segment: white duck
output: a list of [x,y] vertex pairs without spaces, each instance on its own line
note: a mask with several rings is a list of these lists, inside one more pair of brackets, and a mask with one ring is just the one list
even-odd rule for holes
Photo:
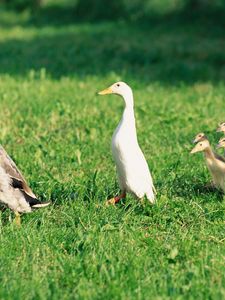
[[30,188],[25,180],[23,176],[12,159],[8,155],[2,146],[0,146],[0,203],[6,206],[11,209],[16,214],[15,224],[20,225],[20,213],[29,213],[34,209],[48,206],[51,202],[40,202]]
[[133,94],[131,89],[125,82],[117,82],[108,88],[100,92],[99,95],[114,94],[121,96],[125,103],[125,107],[122,118],[112,137],[112,152],[116,165],[119,184],[121,191],[120,195],[109,200],[107,203],[114,204],[120,201],[121,199],[126,197],[126,193],[131,193],[139,199],[141,199],[146,196],[151,203],[155,203],[155,198],[154,194],[155,190],[150,172],[145,158],[142,151],[139,146],[137,138],[134,111],[134,107]]

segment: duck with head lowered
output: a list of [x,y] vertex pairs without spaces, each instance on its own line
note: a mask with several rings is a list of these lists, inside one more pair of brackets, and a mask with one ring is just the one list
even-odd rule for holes
[[204,152],[207,167],[212,177],[214,186],[219,189],[223,190],[224,193],[225,191],[225,158],[217,154],[212,150],[209,140],[206,138],[204,138],[195,145],[191,152],[192,154],[198,152]]
[[155,191],[151,174],[146,160],[142,151],[139,146],[137,138],[134,110],[134,106],[133,93],[130,87],[125,82],[116,82],[108,88],[98,93],[100,95],[114,94],[122,97],[125,104],[125,108],[120,122],[113,134],[111,147],[113,156],[116,166],[119,184],[121,190],[121,194],[107,201],[107,203],[114,204],[126,197],[126,193],[132,193],[136,198],[141,199],[145,197],[152,203],[156,202],[154,193]]
[[36,196],[28,185],[26,181],[14,162],[9,156],[5,150],[1,145],[0,148],[0,203],[9,208],[14,212],[16,217],[15,222],[18,226],[21,223],[20,216],[21,213],[30,213],[32,210],[48,206],[51,202],[42,202],[38,200]]

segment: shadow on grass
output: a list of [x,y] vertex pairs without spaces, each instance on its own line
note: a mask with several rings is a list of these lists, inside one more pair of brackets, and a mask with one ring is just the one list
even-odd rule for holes
[[[164,16],[156,16],[134,24],[128,22],[82,23],[74,23],[73,10],[67,15],[67,8],[58,10],[55,6],[42,11],[32,20],[21,26],[35,28],[38,32],[31,38],[1,40],[0,45],[0,57],[1,63],[0,74],[21,75],[26,75],[32,70],[39,70],[44,67],[47,73],[52,77],[57,79],[63,76],[76,76],[81,77],[91,75],[104,76],[112,72],[116,73],[125,78],[131,77],[144,82],[157,81],[167,84],[182,82],[188,83],[213,81],[212,82],[224,81],[225,75],[225,47],[224,32],[225,20],[223,12],[215,12],[208,15],[188,15],[183,12],[176,13]],[[47,25],[55,26],[51,29],[44,29]],[[68,27],[69,23],[74,25]]]
[[199,197],[204,198],[204,196],[208,196],[207,197],[205,201],[208,202],[210,196],[214,196],[210,199],[222,202],[223,200],[223,192],[217,189],[209,184],[203,183],[199,181],[200,182],[194,182],[190,185],[186,184],[181,180],[182,181],[177,180],[175,184],[173,186],[177,187],[172,191],[172,192],[174,196],[183,198],[189,200],[194,197]]

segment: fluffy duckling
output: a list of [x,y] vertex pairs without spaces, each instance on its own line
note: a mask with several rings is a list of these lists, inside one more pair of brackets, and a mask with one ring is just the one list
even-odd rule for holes
[[205,139],[207,139],[206,135],[205,134],[201,132],[202,133],[198,133],[195,137],[193,141],[194,145],[195,144]]
[[205,139],[198,142],[191,152],[192,154],[198,152],[204,152],[205,157],[206,161],[206,164],[212,177],[214,185],[218,188],[223,190],[224,193],[225,191],[225,158],[213,152],[209,142],[206,138]]
[[225,137],[222,137],[219,141],[219,142],[217,146],[217,148],[224,148],[225,150]]
[[118,178],[121,194],[107,201],[107,203],[114,204],[120,201],[121,199],[126,197],[126,193],[131,193],[139,199],[142,199],[145,195],[151,203],[155,203],[155,198],[154,194],[155,190],[149,168],[143,153],[139,146],[137,138],[134,110],[134,106],[133,93],[130,87],[125,82],[117,82],[108,88],[100,92],[99,95],[114,94],[121,96],[125,103],[125,107],[122,118],[112,137],[112,152],[114,160],[116,164]]
[[217,143],[217,148],[224,148],[224,157],[225,155],[225,137],[222,137],[219,141],[218,145]]
[[2,146],[0,146],[0,203],[6,206],[12,210],[16,214],[15,223],[19,226],[21,222],[20,217],[20,213],[28,213],[32,211],[32,209],[44,207],[49,206],[50,202],[41,203],[28,185],[23,176],[12,159],[11,159]]
[[217,132],[223,132],[224,135],[225,133],[225,122],[221,122],[218,127],[217,130]]

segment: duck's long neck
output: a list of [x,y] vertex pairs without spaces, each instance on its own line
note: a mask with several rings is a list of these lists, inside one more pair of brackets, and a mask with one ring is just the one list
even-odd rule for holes
[[133,95],[131,91],[130,93],[128,93],[123,96],[125,104],[125,108],[123,114],[121,122],[125,125],[123,126],[129,126],[130,131],[131,130],[134,130],[136,134],[135,118],[134,113],[134,106]]

